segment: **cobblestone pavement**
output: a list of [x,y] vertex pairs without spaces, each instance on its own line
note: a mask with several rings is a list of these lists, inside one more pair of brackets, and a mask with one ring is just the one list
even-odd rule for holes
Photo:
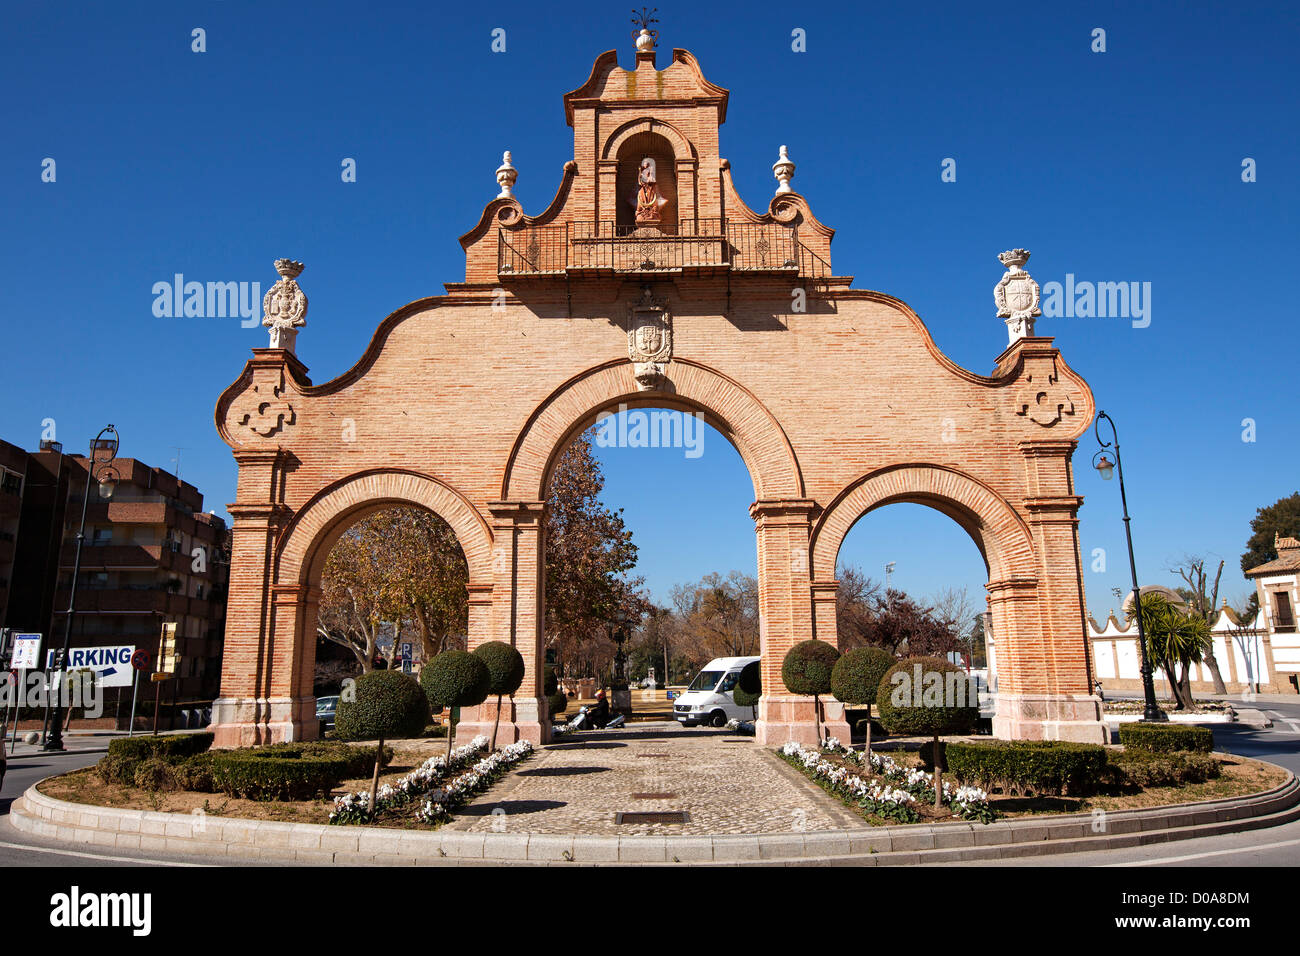
[[[545,747],[486,793],[459,811],[448,829],[477,832],[525,829],[530,832],[599,835],[683,835],[770,833],[829,830],[868,826],[750,737],[736,737],[724,731],[679,728],[675,723],[637,724],[626,730],[580,732]],[[616,823],[617,813],[684,811],[690,816],[687,823]]]

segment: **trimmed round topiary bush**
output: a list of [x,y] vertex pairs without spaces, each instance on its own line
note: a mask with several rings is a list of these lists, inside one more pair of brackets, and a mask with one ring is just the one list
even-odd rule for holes
[[[433,698],[450,708],[457,708],[481,704],[489,694],[491,685],[491,675],[487,666],[482,659],[466,651],[448,650],[435,656],[424,668],[429,674],[427,685]],[[448,724],[447,752],[450,756],[455,729],[453,709],[453,721]]]
[[808,640],[796,644],[787,652],[782,665],[782,679],[787,689],[792,693],[814,697],[831,692],[831,673],[840,656],[837,649],[824,641]]
[[840,656],[832,668],[831,679],[831,692],[835,698],[847,704],[871,706],[877,702],[877,691],[884,676],[897,662],[897,657],[880,647],[860,647],[851,649]]
[[831,680],[831,693],[835,698],[848,705],[866,706],[867,714],[865,722],[866,751],[871,752],[871,710],[877,699],[877,691],[884,676],[897,661],[893,654],[879,647],[861,647],[851,649],[840,656],[832,669]]
[[[373,759],[370,806],[375,806],[380,771],[384,761],[384,739],[389,738],[416,737],[421,735],[430,718],[429,698],[419,682],[399,670],[374,670],[362,675],[354,682],[352,695],[341,694],[336,714],[335,734],[341,740],[378,740]],[[291,758],[285,753],[285,759],[302,759],[338,767],[339,780],[343,778],[351,765],[352,755],[333,755],[318,751],[313,754],[298,752]],[[308,774],[302,781],[290,784],[301,789],[319,785],[325,778],[323,770],[317,775]],[[289,774],[294,773],[294,767],[287,767]]]
[[426,686],[431,689],[433,698],[447,707],[475,706],[483,702],[490,692],[491,674],[482,659],[466,651],[449,650],[436,655],[425,667],[423,672],[428,674]]
[[733,690],[733,700],[739,706],[747,706],[754,709],[754,715],[756,720],[756,708],[761,696],[761,669],[760,662],[755,661],[745,665],[738,677],[736,685]]
[[544,671],[544,696],[549,697],[555,695],[558,691],[558,678],[554,667],[547,666]]
[[490,745],[494,751],[500,719],[501,702],[504,695],[513,695],[523,681],[525,674],[525,662],[518,650],[505,642],[491,641],[481,645],[472,652],[487,666],[489,677],[489,694],[496,694],[496,711]]
[[374,670],[359,677],[355,682],[353,699],[341,695],[336,715],[335,734],[341,740],[378,740],[420,736],[427,724],[429,716],[428,697],[414,678],[397,670]]
[[810,640],[795,644],[785,655],[782,665],[782,679],[787,689],[794,694],[813,696],[818,737],[821,738],[820,696],[830,693],[832,670],[840,655],[837,649],[824,641]]
[[1124,722],[1119,725],[1119,742],[1127,748],[1155,753],[1191,752],[1210,753],[1213,749],[1213,731],[1206,727],[1173,723]]
[[[933,745],[931,753],[939,749],[939,736],[968,732],[979,718],[978,696],[968,675],[960,668],[938,657],[911,657],[898,662],[886,672],[878,687],[877,700],[882,725],[892,734],[908,736],[931,736]],[[933,767],[936,808],[942,805],[942,766],[943,756]]]
[[551,716],[555,716],[564,713],[568,705],[568,699],[566,695],[560,692],[556,692],[547,696],[547,700],[548,712]]
[[430,712],[431,716],[441,714],[444,708],[444,703],[435,699],[431,685],[432,671],[426,666],[422,668],[418,678],[419,684],[424,691],[430,707]]
[[499,641],[490,641],[479,646],[472,652],[487,666],[489,677],[488,693],[498,695],[511,695],[520,687],[525,675],[525,662],[519,651],[509,644]]

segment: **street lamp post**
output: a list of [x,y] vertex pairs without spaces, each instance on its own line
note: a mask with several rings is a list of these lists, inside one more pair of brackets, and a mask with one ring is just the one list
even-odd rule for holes
[[112,468],[119,446],[119,436],[111,423],[99,433],[91,443],[87,464],[87,478],[80,524],[76,539],[76,545],[68,608],[66,612],[63,646],[57,662],[60,675],[60,687],[55,690],[55,706],[52,723],[47,730],[47,735],[42,750],[47,751],[64,751],[62,734],[63,712],[63,699],[62,686],[70,651],[70,644],[87,511],[92,484],[98,482],[101,496],[106,500],[111,499],[116,483],[116,471]]
[[[1093,464],[1103,480],[1110,480],[1113,474],[1118,472],[1123,515],[1131,574],[1134,611],[1137,623],[1139,648],[1144,697],[1144,712],[1143,721],[1157,722],[1166,719],[1156,704],[1151,664],[1142,619],[1139,589],[1131,533],[1117,432],[1113,420],[1102,410],[1098,415],[1094,431],[1101,448],[1093,458]],[[1109,424],[1113,439],[1109,442],[1103,440],[1100,433],[1100,425],[1103,419]],[[1115,459],[1113,465],[1107,458],[1106,449],[1113,447]]]

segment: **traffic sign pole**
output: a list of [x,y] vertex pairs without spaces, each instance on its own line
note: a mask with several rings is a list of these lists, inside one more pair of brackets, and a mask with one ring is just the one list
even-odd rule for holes
[[138,687],[139,669],[133,667],[132,700],[128,723],[128,737],[133,736]]

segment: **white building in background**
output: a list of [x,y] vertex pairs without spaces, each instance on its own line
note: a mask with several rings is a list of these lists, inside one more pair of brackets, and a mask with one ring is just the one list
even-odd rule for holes
[[[1245,572],[1256,584],[1260,610],[1252,621],[1241,621],[1225,603],[1212,623],[1211,632],[1215,657],[1228,692],[1300,693],[1300,635],[1297,631],[1296,608],[1300,598],[1300,542],[1290,537],[1275,539],[1278,558]],[[1112,612],[1101,627],[1089,616],[1088,633],[1095,676],[1105,691],[1141,692],[1141,683],[1136,624],[1131,620],[1131,596],[1125,608],[1125,623],[1121,625]],[[1192,693],[1212,693],[1213,685],[1208,666],[1196,664],[1191,667]],[[1155,670],[1157,695],[1168,696],[1168,682],[1162,670]]]

